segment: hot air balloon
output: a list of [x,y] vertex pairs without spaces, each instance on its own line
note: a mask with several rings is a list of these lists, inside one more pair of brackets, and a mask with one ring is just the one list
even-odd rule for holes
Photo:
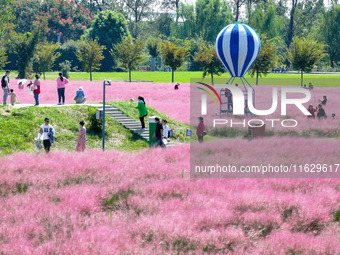
[[216,42],[216,51],[219,58],[228,71],[232,77],[243,77],[256,59],[260,51],[261,45],[260,40],[256,32],[250,27],[244,24],[231,24],[222,29],[217,37]]
[[[244,87],[244,94],[246,98],[248,91],[244,83],[244,82],[251,87],[254,100],[255,100],[255,92],[251,85],[248,83],[244,77],[247,72],[258,56],[261,47],[261,43],[258,35],[252,28],[247,25],[239,23],[231,24],[222,29],[218,35],[216,41],[216,52],[220,60],[225,67],[228,72],[230,73],[231,77],[226,84],[233,83],[235,77],[240,77]],[[248,111],[247,98],[245,104],[246,113]]]

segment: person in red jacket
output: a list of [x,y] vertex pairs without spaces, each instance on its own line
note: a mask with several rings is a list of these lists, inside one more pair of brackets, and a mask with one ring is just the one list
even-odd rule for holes
[[34,95],[35,101],[35,106],[39,106],[39,102],[40,86],[40,82],[39,78],[40,78],[38,74],[36,74],[35,77],[36,78],[33,84]]
[[309,110],[307,111],[311,113],[312,114],[306,117],[308,118],[315,118],[315,112],[317,111],[314,107],[313,109],[313,105],[310,104],[307,110]]
[[197,133],[199,143],[202,143],[203,141],[203,133],[205,129],[203,118],[204,117],[200,117],[198,118],[199,124],[197,128],[196,135]]

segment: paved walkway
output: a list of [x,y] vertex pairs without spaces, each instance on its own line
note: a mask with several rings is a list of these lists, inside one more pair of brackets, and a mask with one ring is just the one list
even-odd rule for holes
[[33,107],[55,107],[78,106],[86,106],[101,107],[104,105],[102,104],[66,104],[62,105],[54,104],[41,104],[38,106],[34,106],[34,104],[15,104],[14,106],[8,105],[9,107],[16,108]]

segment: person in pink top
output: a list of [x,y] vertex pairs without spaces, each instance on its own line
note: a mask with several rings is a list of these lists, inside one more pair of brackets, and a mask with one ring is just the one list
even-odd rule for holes
[[[65,86],[68,82],[68,81],[65,77],[64,78],[62,73],[59,73],[59,77],[56,80],[57,84],[58,96],[58,105],[65,104]],[[62,104],[61,102],[62,99]]]

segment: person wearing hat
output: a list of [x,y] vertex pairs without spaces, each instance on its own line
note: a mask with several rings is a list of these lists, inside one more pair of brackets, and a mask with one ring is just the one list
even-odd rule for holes
[[203,143],[203,135],[205,128],[204,124],[203,117],[199,117],[198,120],[199,124],[197,128],[196,135],[197,133],[199,143]]
[[76,97],[74,99],[77,105],[78,104],[82,104],[86,103],[86,98],[82,87],[78,87],[80,88],[76,91]]

